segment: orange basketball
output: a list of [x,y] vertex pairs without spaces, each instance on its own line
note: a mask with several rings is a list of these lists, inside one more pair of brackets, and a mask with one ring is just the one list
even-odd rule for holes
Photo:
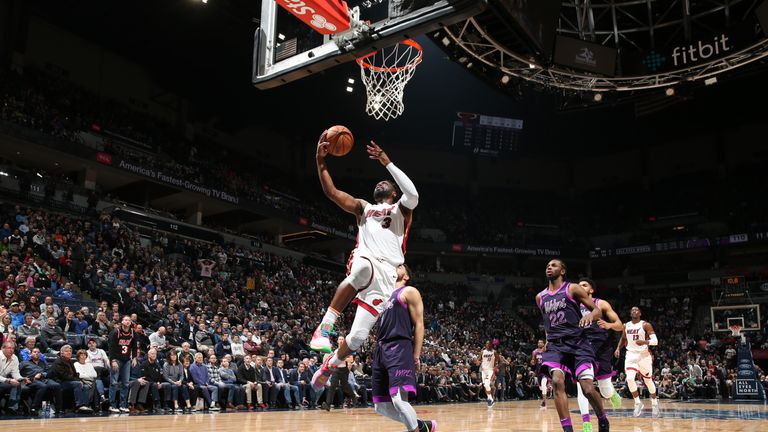
[[329,144],[329,153],[334,156],[343,156],[350,152],[354,143],[354,139],[350,130],[346,127],[342,125],[335,125],[328,129],[326,136],[326,140]]

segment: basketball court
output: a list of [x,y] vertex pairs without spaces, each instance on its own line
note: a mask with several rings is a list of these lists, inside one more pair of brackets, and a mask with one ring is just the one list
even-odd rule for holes
[[[400,431],[402,426],[375,413],[372,408],[322,411],[198,414],[169,416],[165,415],[110,416],[51,419],[4,420],[3,426],[16,432],[38,431],[44,429],[66,431],[83,430],[95,432],[164,430],[181,432],[210,430],[238,432],[252,430],[274,431],[369,432]],[[612,431],[650,432],[727,431],[759,432],[768,429],[768,405],[762,403],[748,404],[692,403],[661,401],[661,417],[657,419],[650,418],[650,400],[643,417],[632,418],[632,401],[624,399],[622,409],[609,411]],[[541,410],[538,401],[498,402],[490,411],[483,403],[424,405],[414,407],[421,418],[438,419],[438,431],[453,432],[492,431],[498,430],[556,432],[561,429],[554,406]],[[575,430],[580,430],[575,399],[570,399]]]

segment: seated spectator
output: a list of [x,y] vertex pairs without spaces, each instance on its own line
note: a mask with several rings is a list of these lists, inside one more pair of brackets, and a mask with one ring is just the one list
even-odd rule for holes
[[[67,392],[72,391],[74,394],[75,410],[79,412],[90,412],[94,411],[88,405],[88,390],[84,388],[81,382],[72,360],[72,348],[69,344],[61,347],[58,359],[51,365],[48,375],[48,377],[58,383],[62,392]],[[56,410],[59,414],[63,412],[63,402],[63,398],[56,398],[57,403]]]
[[20,364],[20,372],[22,376],[28,380],[27,386],[33,394],[32,401],[30,408],[30,415],[34,417],[37,416],[42,406],[43,401],[47,395],[52,394],[54,398],[54,405],[60,406],[62,402],[55,399],[61,397],[61,392],[59,384],[52,380],[48,379],[46,359],[41,354],[39,348],[33,348],[29,360],[25,361]]
[[80,379],[83,389],[88,392],[88,400],[91,406],[98,408],[102,402],[106,400],[104,396],[104,386],[102,380],[100,380],[97,372],[93,366],[88,360],[88,355],[86,350],[79,350],[77,353],[77,362],[73,363]]
[[240,402],[244,399],[243,394],[244,392],[242,387],[237,385],[237,379],[235,371],[230,368],[230,363],[229,356],[225,356],[221,361],[221,365],[218,370],[218,374],[220,378],[221,385],[219,387],[220,389],[224,388],[227,393],[227,409],[243,409],[244,407]]
[[168,356],[164,365],[162,374],[165,381],[162,385],[166,403],[166,409],[173,411],[182,412],[185,410],[179,407],[179,395],[184,400],[186,409],[191,409],[189,393],[189,389],[183,382],[183,377],[184,373],[182,364],[178,363],[178,356],[174,350],[168,351]]
[[18,302],[14,300],[11,304],[10,310],[8,313],[11,318],[11,325],[14,330],[16,330],[24,324],[25,320],[25,313],[20,310],[20,306]]
[[15,347],[13,342],[7,341],[2,344],[2,355],[0,355],[0,396],[9,393],[7,406],[5,411],[7,415],[17,415],[21,396],[22,384],[28,381],[20,375],[19,365],[19,361],[16,355],[13,354]]
[[53,317],[49,317],[47,321],[47,325],[42,329],[42,333],[46,343],[50,348],[55,349],[59,349],[67,343],[66,334],[62,328],[57,325]]
[[63,286],[54,292],[54,297],[65,299],[74,299],[76,294],[72,291],[72,287],[71,282],[66,282]]
[[257,402],[259,406],[263,405],[262,387],[257,377],[257,373],[250,355],[245,355],[242,363],[239,367],[236,374],[237,384],[241,385],[245,391],[245,396],[247,408],[249,411],[254,409],[252,402],[252,395],[255,390],[257,397]]
[[[142,387],[147,387],[151,390],[153,403],[150,405],[144,405],[149,408],[149,412],[153,413],[162,408],[162,400],[160,396],[160,391],[163,387],[165,379],[162,373],[162,368],[157,358],[158,354],[156,348],[151,348],[147,353],[147,358],[143,363],[141,369],[141,377],[139,381]],[[147,390],[144,390],[144,397],[140,399],[143,405],[146,401]]]
[[189,368],[189,370],[195,390],[200,391],[209,410],[216,411],[220,410],[218,406],[212,406],[212,400],[218,400],[218,387],[210,384],[209,368],[203,363],[203,354],[199,352],[194,357],[195,361]]

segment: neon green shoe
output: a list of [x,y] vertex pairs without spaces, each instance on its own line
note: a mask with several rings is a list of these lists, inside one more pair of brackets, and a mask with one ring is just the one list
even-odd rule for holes
[[592,432],[593,430],[591,422],[587,422],[582,424],[582,432]]
[[614,392],[610,399],[611,404],[613,409],[619,409],[621,406],[621,396],[617,393],[619,392],[614,391]]

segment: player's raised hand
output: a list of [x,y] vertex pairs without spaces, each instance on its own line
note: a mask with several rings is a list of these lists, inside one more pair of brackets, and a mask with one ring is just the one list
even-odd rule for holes
[[382,164],[384,166],[388,165],[391,162],[386,153],[372,140],[367,146],[367,150],[370,159],[379,160]]
[[321,135],[318,141],[317,153],[317,157],[322,159],[326,157],[329,152],[329,143],[326,138],[327,130],[321,134]]

